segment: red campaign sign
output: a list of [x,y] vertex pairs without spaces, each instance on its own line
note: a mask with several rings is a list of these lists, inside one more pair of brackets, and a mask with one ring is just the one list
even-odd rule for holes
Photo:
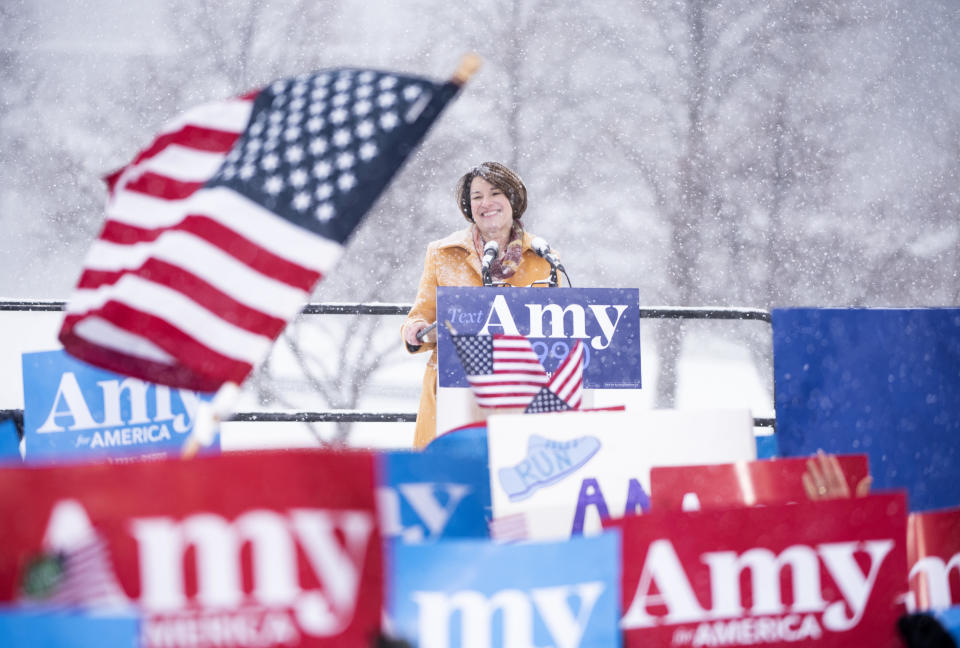
[[140,610],[144,616],[142,645],[175,648],[182,646],[368,646],[379,630],[382,596],[382,555],[374,503],[374,462],[369,453],[298,452],[239,454],[180,461],[1,470],[0,479],[0,602],[42,601],[85,605],[102,610]]
[[762,646],[766,647],[841,646],[902,647],[896,631],[906,579],[906,496],[894,494],[844,500],[687,512],[660,512],[610,521],[609,526],[621,527],[623,535],[622,627],[626,646]]
[[943,609],[960,605],[960,507],[938,511],[911,514],[908,519],[907,548],[908,575],[911,593],[909,608],[919,610]]
[[[685,498],[689,502],[698,502],[700,509],[761,504],[765,505],[792,502],[808,501],[802,482],[802,474],[806,471],[808,458],[786,458],[712,465],[657,467],[651,468],[651,507],[652,511],[681,510]],[[868,456],[864,454],[836,455],[851,492],[855,492],[857,484],[868,475]]]

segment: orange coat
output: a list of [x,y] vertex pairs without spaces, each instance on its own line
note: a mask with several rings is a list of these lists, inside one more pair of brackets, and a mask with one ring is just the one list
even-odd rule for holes
[[[432,324],[436,319],[436,294],[438,286],[482,286],[481,260],[474,246],[470,227],[428,244],[423,272],[415,301],[401,330],[401,335],[406,328],[420,324]],[[415,433],[414,446],[421,449],[437,435],[436,426],[437,357],[436,343],[426,343],[418,347],[405,346],[413,353],[432,351],[424,375]],[[550,278],[550,264],[531,249],[531,242],[535,236],[525,231],[523,241],[521,261],[515,274],[505,281],[512,286],[526,287],[535,281]]]

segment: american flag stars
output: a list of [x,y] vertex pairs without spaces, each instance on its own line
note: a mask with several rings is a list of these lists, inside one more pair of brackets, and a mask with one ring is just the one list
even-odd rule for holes
[[301,218],[309,214],[319,223],[326,223],[337,216],[358,186],[362,185],[364,174],[370,171],[384,147],[379,138],[388,137],[404,121],[412,121],[417,117],[405,118],[429,90],[419,79],[407,79],[385,72],[342,70],[333,73],[325,72],[273,83],[264,91],[273,94],[269,99],[258,103],[250,118],[250,123],[211,182],[225,184],[257,200],[267,201],[273,210]]

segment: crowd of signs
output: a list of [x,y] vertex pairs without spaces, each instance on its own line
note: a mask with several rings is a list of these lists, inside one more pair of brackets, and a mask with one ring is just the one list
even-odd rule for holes
[[[56,351],[24,355],[26,466],[12,457],[0,471],[0,634],[8,645],[137,645],[163,647],[371,646],[387,637],[419,647],[754,646],[903,646],[896,622],[909,612],[933,610],[947,629],[960,627],[960,499],[953,474],[960,396],[960,311],[786,311],[774,313],[778,440],[783,458],[758,460],[752,418],[747,410],[591,411],[536,415],[499,415],[441,436],[423,452],[311,451],[220,453],[215,446],[194,460],[177,459],[202,395],[156,386],[89,368]],[[803,491],[804,455],[820,447],[837,453],[851,489],[870,472],[875,488],[867,497],[810,502]],[[866,408],[851,384],[881,395]],[[896,331],[919,346],[892,343]],[[823,377],[840,372],[842,386]],[[825,432],[802,434],[796,424]],[[952,468],[940,476],[937,461]]]

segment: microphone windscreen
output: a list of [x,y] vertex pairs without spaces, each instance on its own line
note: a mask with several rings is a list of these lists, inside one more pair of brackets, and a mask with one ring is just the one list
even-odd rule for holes
[[495,255],[499,254],[499,245],[497,241],[491,240],[485,244],[484,249],[484,255],[491,254]]

